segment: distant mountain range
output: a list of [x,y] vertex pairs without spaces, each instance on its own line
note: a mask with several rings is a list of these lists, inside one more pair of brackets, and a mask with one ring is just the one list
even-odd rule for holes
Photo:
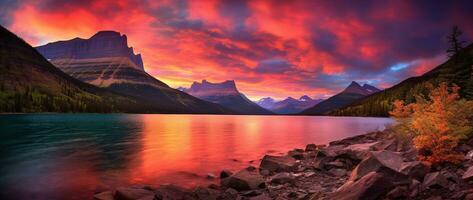
[[322,99],[313,99],[306,95],[305,95],[297,99],[291,97],[287,97],[286,99],[279,101],[274,100],[270,97],[263,98],[256,102],[256,103],[262,107],[275,113],[282,114],[293,114],[298,113],[319,103],[324,100]]
[[301,112],[300,114],[309,115],[324,115],[330,112],[348,105],[354,102],[367,96],[381,91],[377,88],[373,86],[366,84],[362,86],[356,82],[354,80],[348,87],[341,92]]
[[409,78],[392,87],[354,102],[339,109],[333,111],[327,114],[333,115],[354,116],[388,116],[389,111],[392,110],[392,102],[397,99],[410,103],[415,101],[415,96],[421,94],[426,94],[429,92],[425,87],[427,83],[436,84],[443,82],[450,84],[454,83],[461,87],[460,92],[461,96],[467,99],[473,99],[473,44],[471,44],[463,49],[457,54],[444,63],[438,66],[432,70],[420,76]]
[[151,105],[157,109],[149,112],[181,113],[230,113],[232,112],[216,104],[199,99],[170,87],[164,83],[145,72],[143,66],[143,62],[140,55],[135,55],[132,47],[128,47],[126,36],[114,31],[100,31],[88,39],[75,38],[71,40],[55,42],[37,47],[38,51],[57,67],[71,76],[81,81],[125,95],[137,99],[141,103],[147,105]]
[[242,114],[271,114],[273,113],[261,107],[247,98],[245,95],[239,92],[234,81],[233,80],[229,80],[219,83],[212,83],[202,79],[202,83],[196,82],[193,83],[190,88],[186,88],[180,87],[178,89],[191,95],[210,102],[216,103],[232,110],[237,113]]

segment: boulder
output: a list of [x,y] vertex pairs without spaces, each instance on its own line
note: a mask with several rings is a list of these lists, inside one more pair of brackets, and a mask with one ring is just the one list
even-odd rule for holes
[[292,157],[288,156],[277,156],[265,155],[262,160],[260,166],[261,169],[265,169],[271,172],[287,172],[295,170],[297,168],[297,164],[296,160]]
[[327,169],[334,168],[344,168],[345,166],[346,165],[342,162],[337,160],[336,161],[332,161],[332,162],[325,163],[325,168],[329,168]]
[[219,198],[221,194],[219,190],[212,189],[208,188],[201,187],[197,187],[193,192],[194,197],[199,200],[216,200]]
[[263,193],[263,194],[253,197],[250,198],[250,200],[272,200],[272,198],[270,198],[267,194]]
[[405,162],[401,164],[400,171],[402,173],[409,176],[411,178],[413,178],[419,180],[423,180],[424,176],[430,171],[430,166],[427,165],[419,161],[413,161],[411,162]]
[[339,177],[347,175],[347,170],[338,168],[332,168],[334,169],[330,169],[329,172],[330,173],[334,175]]
[[107,192],[102,192],[94,195],[93,198],[95,200],[114,200],[114,193],[111,191],[105,191]]
[[180,187],[173,185],[161,185],[156,191],[156,199],[159,200],[177,200],[186,199],[190,198],[191,194],[191,192],[190,191]]
[[408,196],[408,190],[407,186],[398,186],[392,190],[386,195],[387,199],[406,199]]
[[254,170],[253,171],[246,169],[244,169],[229,177],[222,180],[222,185],[229,188],[232,188],[239,191],[249,190],[256,189],[260,189],[265,187],[265,183],[263,177]]
[[390,139],[388,140],[384,140],[380,142],[373,146],[373,148],[379,151],[381,150],[396,151],[397,149],[398,143],[396,139]]
[[309,144],[307,145],[306,146],[305,151],[316,151],[317,150],[317,146],[314,144]]
[[299,160],[303,160],[305,157],[304,150],[300,149],[295,149],[290,151],[289,150],[288,155],[294,158],[295,159]]
[[385,174],[376,172],[370,172],[356,181],[348,181],[336,191],[330,195],[327,199],[348,200],[372,200],[379,199],[385,195],[394,188],[394,184],[387,178]]
[[440,172],[434,172],[427,174],[424,178],[424,180],[422,184],[422,186],[424,189],[433,188],[448,188],[449,186],[449,182],[445,176]]
[[229,177],[233,174],[231,171],[227,170],[222,170],[220,173],[220,177],[221,179]]
[[139,200],[137,199],[144,200],[153,200],[155,195],[156,194],[152,191],[140,188],[126,187],[120,187],[116,189],[116,191],[114,197],[115,200]]
[[295,180],[295,175],[294,177],[291,173],[283,172],[281,173],[277,173],[276,175],[272,176],[270,182],[274,184],[282,184],[289,183],[293,184]]
[[238,191],[232,188],[227,188],[229,189],[225,190],[219,199],[222,200],[233,200],[238,198],[239,197],[238,192]]
[[462,179],[466,181],[468,181],[473,180],[473,166],[470,166],[464,173],[462,176]]
[[465,159],[469,160],[473,160],[473,150],[469,151],[465,156]]
[[400,180],[405,179],[405,175],[400,172],[401,167],[403,160],[400,155],[390,151],[372,151],[365,159],[361,161],[357,167],[353,170],[349,180],[355,181],[362,177],[371,172],[381,172],[392,175],[394,177]]

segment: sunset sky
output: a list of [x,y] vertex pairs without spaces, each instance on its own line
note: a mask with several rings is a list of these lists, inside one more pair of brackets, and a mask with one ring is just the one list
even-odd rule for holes
[[389,87],[408,77],[422,74],[446,60],[445,50],[447,46],[445,37],[452,25],[457,25],[464,31],[463,40],[473,42],[473,1],[339,1],[335,0],[319,1],[259,1],[205,0],[161,1],[105,0],[101,1],[83,0],[79,1],[57,0],[0,0],[0,24],[14,32],[34,46],[54,41],[71,39],[77,37],[88,38],[100,30],[115,30],[127,35],[130,45],[143,56],[146,71],[173,87],[188,86],[194,81],[205,79],[211,82],[235,80],[240,91],[252,99],[269,96],[280,99],[288,96],[299,97],[306,94],[312,97],[323,98],[338,92],[353,80],[383,88]]

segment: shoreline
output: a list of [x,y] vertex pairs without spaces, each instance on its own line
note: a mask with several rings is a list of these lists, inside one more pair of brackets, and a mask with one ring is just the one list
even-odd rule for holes
[[409,142],[398,138],[388,130],[384,130],[350,137],[341,140],[333,141],[326,145],[308,144],[305,149],[293,149],[282,155],[266,155],[260,159],[261,163],[253,162],[255,166],[251,166],[236,172],[225,170],[221,171],[219,177],[209,176],[208,178],[217,180],[221,183],[187,189],[176,185],[162,185],[156,188],[151,186],[133,186],[119,187],[112,190],[96,193],[92,199],[99,200],[130,200],[137,199],[146,200],[213,199],[217,200],[244,199],[263,200],[276,199],[280,200],[291,199],[313,200],[318,199],[434,199],[462,199],[469,200],[473,199],[473,138],[459,146],[459,150],[466,154],[465,160],[459,164],[435,165],[431,166],[416,160],[417,152]]

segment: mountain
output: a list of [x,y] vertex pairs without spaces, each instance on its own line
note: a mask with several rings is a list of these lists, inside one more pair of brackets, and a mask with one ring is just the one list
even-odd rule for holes
[[392,87],[357,101],[351,104],[330,113],[330,115],[355,116],[388,116],[388,112],[392,109],[392,102],[397,99],[403,100],[408,103],[415,102],[415,95],[426,94],[430,91],[425,88],[426,84],[430,83],[435,85],[442,82],[446,82],[450,84],[454,83],[461,87],[460,92],[461,97],[468,99],[473,99],[473,44],[471,44],[444,63],[436,67],[432,70],[420,76],[409,78]]
[[128,47],[127,42],[127,36],[114,31],[100,31],[88,39],[77,38],[66,41],[60,41],[49,43],[45,45],[37,47],[37,50],[45,57],[49,59],[68,58],[76,59],[91,58],[118,57],[128,57],[139,69],[144,70],[143,62],[140,54],[134,54],[132,47]]
[[235,83],[233,80],[229,80],[219,83],[211,83],[203,79],[201,83],[195,82],[192,84],[190,88],[179,88],[184,92],[204,100],[219,104],[236,112],[240,114],[272,114],[271,112],[261,107],[247,98],[246,96],[238,91]]
[[143,63],[140,55],[135,55],[132,47],[128,47],[126,36],[114,31],[100,31],[90,38],[86,39],[76,38],[71,40],[55,42],[37,47],[38,51],[53,64],[67,74],[81,81],[125,95],[137,99],[142,104],[147,105],[151,105],[157,109],[151,112],[177,113],[211,113],[216,114],[231,113],[231,111],[213,103],[204,101],[170,87],[164,83],[145,72],[143,68]]
[[346,106],[362,98],[380,91],[379,89],[373,86],[366,84],[362,86],[353,80],[350,85],[341,92],[321,102],[316,105],[305,110],[301,112],[301,114],[312,115],[323,115],[328,113],[339,108]]
[[280,114],[293,114],[298,113],[319,103],[324,100],[320,99],[313,99],[306,95],[305,95],[297,99],[290,97],[280,101],[276,101],[273,99],[269,97],[263,98],[256,102],[258,105],[271,111]]
[[106,90],[81,82],[69,76],[49,63],[40,53],[20,38],[0,25],[0,112],[143,112],[154,108],[139,104],[132,98],[122,96]]
[[270,110],[277,101],[270,97],[266,97],[261,99],[256,102],[255,103],[264,108]]

